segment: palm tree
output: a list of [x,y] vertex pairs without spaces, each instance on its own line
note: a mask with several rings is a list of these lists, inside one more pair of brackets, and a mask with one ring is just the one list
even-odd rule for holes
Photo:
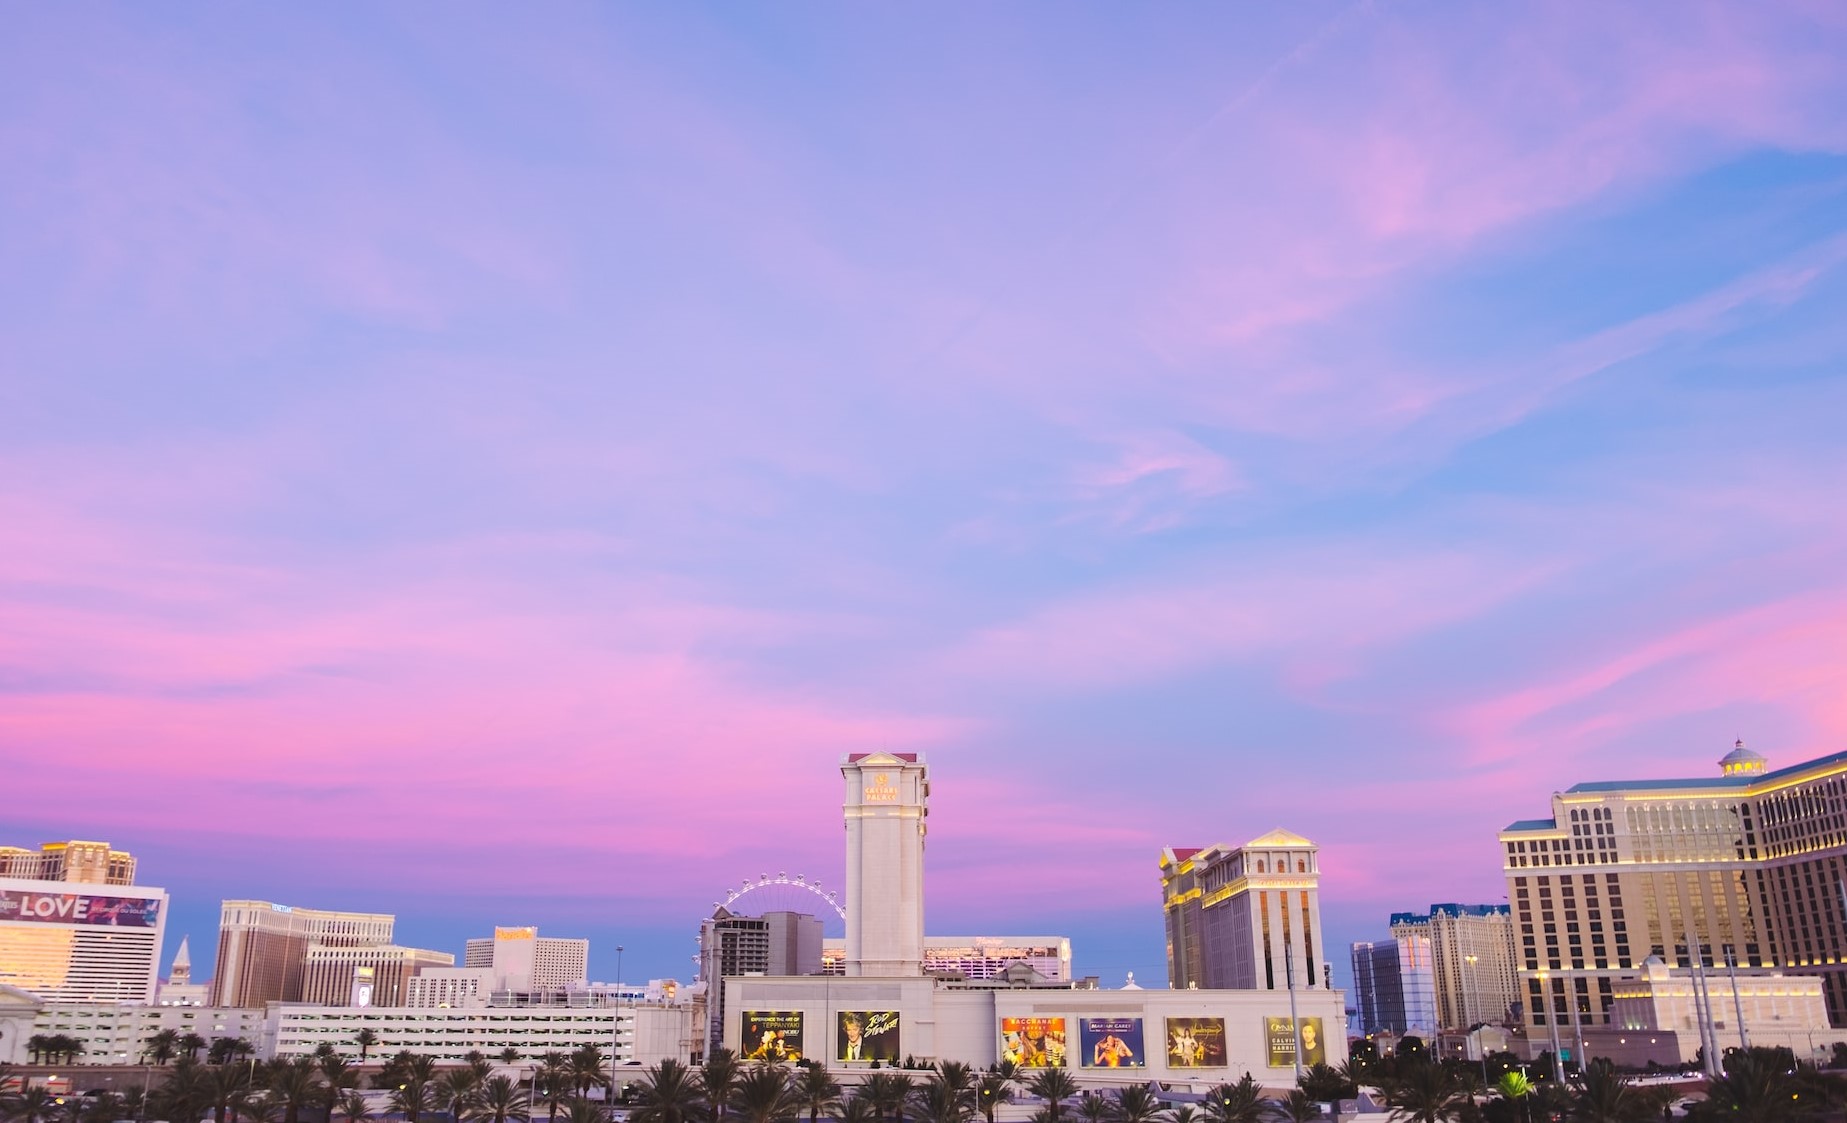
[[894,1072],[873,1072],[863,1081],[858,1094],[865,1099],[873,1111],[875,1119],[881,1123],[888,1118],[902,1120],[905,1102],[911,1089],[910,1078]]
[[1262,1089],[1248,1071],[1236,1084],[1220,1084],[1211,1089],[1204,1098],[1201,1106],[1206,1119],[1214,1123],[1262,1123],[1265,1113]]
[[369,1057],[369,1052],[372,1047],[378,1044],[379,1037],[376,1031],[370,1027],[361,1027],[354,1036],[354,1043],[359,1047],[361,1064],[366,1063]]
[[795,1118],[801,1105],[791,1089],[788,1074],[781,1066],[773,1064],[752,1064],[745,1069],[734,1083],[731,1094],[731,1102],[745,1123],[770,1123]]
[[1076,1113],[1083,1123],[1104,1123],[1112,1116],[1112,1103],[1097,1091],[1085,1091],[1080,1097],[1076,1106]]
[[338,1102],[338,1111],[351,1123],[364,1123],[373,1117],[369,1104],[364,1094],[355,1089],[347,1091],[340,1096]]
[[1530,1102],[1534,1086],[1524,1073],[1517,1071],[1504,1071],[1493,1087],[1494,1093],[1502,1099],[1515,1105],[1521,1119],[1530,1121]]
[[548,1107],[548,1123],[556,1119],[558,1105],[565,1099],[570,1087],[570,1078],[568,1060],[562,1052],[552,1051],[543,1055],[535,1075],[536,1085],[540,1095]]
[[496,1057],[504,1065],[513,1065],[521,1059],[520,1051],[517,1047],[510,1045],[500,1050]]
[[527,1123],[531,1114],[531,1101],[524,1088],[506,1075],[491,1077],[480,1089],[475,1100],[474,1118],[492,1123]]
[[1046,1110],[1050,1123],[1056,1123],[1060,1120],[1062,1103],[1079,1092],[1075,1079],[1064,1068],[1049,1068],[1037,1072],[1027,1085],[1027,1090],[1033,1095],[1046,1101]]
[[212,1109],[214,1123],[226,1123],[227,1115],[234,1115],[234,1105],[239,1104],[249,1088],[251,1075],[249,1068],[240,1064],[222,1064],[210,1067],[206,1082],[207,1098]]
[[343,1101],[344,1094],[359,1088],[360,1074],[357,1068],[338,1052],[330,1051],[327,1055],[321,1057],[318,1064],[319,1072],[324,1085],[323,1096],[326,1107],[326,1123],[331,1123],[336,1106]]
[[987,1123],[995,1123],[996,1113],[1000,1107],[1013,1099],[1014,1092],[1011,1079],[997,1069],[981,1075],[975,1088],[978,1107]]
[[1791,1109],[1799,1100],[1791,1101],[1792,1094],[1799,1097],[1800,1093],[1791,1091],[1783,1073],[1777,1065],[1752,1051],[1732,1054],[1725,1059],[1725,1075],[1712,1079],[1708,1084],[1706,1105],[1710,1112],[1740,1123],[1775,1123],[1797,1113]]
[[195,1061],[199,1059],[199,1053],[207,1047],[208,1043],[204,1037],[195,1032],[189,1031],[180,1035],[177,1040],[177,1048],[189,1058]]
[[26,1123],[45,1123],[56,1118],[62,1112],[56,1098],[47,1088],[41,1087],[28,1087],[11,1100],[11,1118]]
[[1110,1116],[1118,1123],[1154,1123],[1164,1116],[1164,1106],[1145,1083],[1127,1086],[1117,1090]]
[[1271,1113],[1278,1123],[1311,1123],[1320,1117],[1320,1104],[1305,1091],[1299,1088],[1272,1102]]
[[446,1071],[434,1084],[434,1105],[440,1110],[448,1111],[452,1120],[460,1121],[473,1106],[482,1082],[476,1070],[471,1066]]
[[823,1065],[813,1064],[802,1068],[795,1081],[794,1094],[801,1107],[807,1110],[809,1123],[818,1123],[819,1116],[824,1112],[831,1114],[840,1108],[842,1097],[842,1087]]
[[973,1093],[959,1087],[951,1080],[944,1079],[940,1072],[916,1088],[912,1096],[912,1114],[917,1123],[966,1123],[974,1114]]
[[608,1123],[608,1118],[601,1105],[585,1097],[579,1096],[568,1101],[565,1119],[569,1123]]
[[165,1065],[177,1054],[179,1046],[179,1031],[169,1028],[161,1030],[147,1038],[143,1050],[143,1056],[158,1065]]
[[1437,1063],[1423,1060],[1400,1061],[1397,1074],[1384,1088],[1385,1102],[1393,1118],[1401,1123],[1448,1123],[1455,1120],[1465,1102],[1471,1102],[1449,1070]]
[[1644,1103],[1641,1097],[1637,1096],[1627,1080],[1616,1073],[1611,1062],[1605,1058],[1594,1058],[1583,1069],[1572,1102],[1571,1117],[1581,1123],[1634,1123],[1645,1112],[1652,1117],[1658,1113],[1654,1105]]
[[647,1070],[635,1086],[638,1104],[630,1116],[631,1123],[701,1123],[709,1113],[701,1089],[701,1081],[687,1065],[670,1058]]
[[570,1056],[568,1063],[572,1081],[579,1097],[584,1097],[592,1086],[601,1084],[603,1076],[604,1055],[596,1044],[585,1044],[576,1049]]
[[278,1061],[272,1064],[268,1074],[267,1087],[283,1115],[283,1123],[300,1123],[302,1109],[318,1102],[322,1085],[319,1069],[310,1057],[299,1057],[292,1061]]
[[126,1118],[123,1098],[113,1092],[105,1091],[100,1095],[89,1097],[83,1097],[84,1103],[77,1117],[78,1123],[114,1123],[118,1120]]
[[[197,1120],[212,1104],[214,1093],[211,1070],[190,1057],[180,1056],[169,1072],[166,1079],[151,1098],[157,1106],[156,1116],[168,1119]],[[136,1102],[128,1112],[115,1118],[146,1118],[145,1105]],[[142,1096],[142,1089],[131,1089],[131,1095]]]
[[421,1114],[433,1108],[433,1090],[429,1081],[412,1075],[389,1093],[390,1111],[403,1115],[405,1123],[418,1123]]
[[1167,1116],[1168,1123],[1199,1123],[1200,1118],[1194,1106],[1184,1104],[1175,1107],[1170,1110]]
[[734,1052],[721,1046],[713,1049],[701,1069],[701,1082],[705,1096],[716,1118],[721,1119],[725,1116],[732,1086],[737,1079],[739,1062]]

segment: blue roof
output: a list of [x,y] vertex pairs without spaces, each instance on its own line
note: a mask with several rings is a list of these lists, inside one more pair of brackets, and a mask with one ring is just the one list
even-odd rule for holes
[[1567,794],[1630,790],[1727,789],[1743,789],[1796,776],[1814,768],[1847,762],[1846,750],[1765,773],[1701,778],[1623,781],[1603,781],[1578,784],[1567,790]]
[[1510,913],[1510,907],[1506,904],[1467,905],[1456,903],[1438,903],[1431,906],[1427,915],[1414,912],[1395,912],[1390,915],[1390,924],[1394,926],[1401,924],[1427,923],[1431,918],[1442,914],[1453,917],[1465,916],[1487,916]]
[[1556,829],[1556,820],[1552,818],[1532,819],[1515,821],[1505,828],[1506,831],[1527,831]]

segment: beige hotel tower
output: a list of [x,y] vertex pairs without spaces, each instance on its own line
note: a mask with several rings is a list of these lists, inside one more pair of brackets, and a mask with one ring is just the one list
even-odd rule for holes
[[850,976],[897,977],[923,975],[924,947],[923,861],[929,788],[927,767],[917,753],[877,753],[847,755],[840,766],[845,783],[844,818],[847,837],[845,975]]

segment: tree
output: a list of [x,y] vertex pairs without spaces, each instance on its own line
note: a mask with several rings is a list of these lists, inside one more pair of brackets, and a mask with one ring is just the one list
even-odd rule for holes
[[1572,1097],[1571,1118],[1581,1123],[1634,1123],[1645,1118],[1653,1119],[1659,1112],[1659,1104],[1651,1103],[1616,1072],[1611,1062],[1604,1058],[1595,1058],[1582,1070],[1580,1082]]
[[1111,1104],[1101,1093],[1094,1091],[1085,1091],[1079,1098],[1076,1108],[1076,1113],[1083,1123],[1103,1123],[1111,1117]]
[[204,1037],[195,1032],[189,1031],[178,1036],[177,1047],[188,1059],[198,1060],[200,1052],[206,1048],[208,1043]]
[[842,1099],[842,1087],[823,1065],[815,1064],[803,1067],[795,1082],[794,1094],[800,1106],[808,1112],[809,1123],[818,1123],[819,1116],[824,1112],[831,1114],[839,1109]]
[[389,1093],[389,1103],[391,1111],[402,1115],[406,1123],[418,1123],[422,1114],[433,1108],[433,1091],[428,1080],[411,1076]]
[[862,1082],[859,1092],[873,1110],[876,1120],[883,1121],[889,1118],[902,1121],[905,1105],[912,1087],[910,1078],[897,1073],[873,1072]]
[[1236,1084],[1222,1084],[1210,1089],[1202,1101],[1201,1109],[1209,1123],[1261,1123],[1265,1115],[1262,1089],[1248,1071]]
[[500,1050],[496,1057],[504,1065],[511,1065],[516,1063],[522,1058],[518,1047],[509,1045]]
[[179,1031],[169,1028],[160,1030],[146,1039],[142,1053],[143,1057],[158,1065],[166,1065],[179,1051]]
[[604,1055],[596,1044],[585,1044],[576,1049],[568,1061],[572,1082],[580,1098],[584,1098],[591,1086],[601,1085],[603,1078]]
[[207,1058],[210,1063],[218,1065],[232,1064],[254,1053],[254,1047],[248,1040],[240,1038],[216,1038],[207,1049]]
[[361,1064],[365,1064],[369,1057],[369,1052],[371,1048],[378,1044],[379,1037],[376,1031],[370,1027],[361,1027],[354,1036],[354,1043],[359,1047]]
[[1354,1098],[1358,1093],[1357,1082],[1350,1074],[1325,1063],[1317,1063],[1307,1068],[1298,1081],[1298,1085],[1312,1100],[1325,1102]]
[[791,1091],[787,1072],[776,1064],[753,1064],[746,1067],[733,1083],[730,1100],[744,1123],[769,1123],[794,1118],[799,1111],[799,1103]]
[[41,1086],[28,1088],[9,1099],[10,1117],[20,1123],[49,1123],[62,1113],[56,1097],[47,1089]]
[[[181,1055],[160,1086],[149,1099],[157,1117],[178,1120],[198,1120],[213,1104],[212,1071],[194,1059]],[[117,1115],[116,1119],[146,1117],[148,1104],[137,1102],[125,1108],[125,1114]],[[128,1094],[138,1099],[143,1096],[143,1089],[133,1088]]]
[[1172,1108],[1167,1115],[1168,1123],[1199,1123],[1200,1118],[1195,1107],[1189,1104],[1184,1104]]
[[701,1123],[709,1114],[703,1095],[700,1078],[687,1066],[669,1057],[646,1071],[636,1087],[637,1106],[630,1116],[631,1123]]
[[912,1092],[912,1117],[919,1123],[967,1123],[974,1113],[972,1092],[943,1077],[939,1072],[925,1081]]
[[840,1109],[839,1123],[876,1123],[876,1114],[870,1102],[861,1095],[856,1094],[845,1100]]
[[577,1096],[566,1102],[566,1123],[608,1123],[608,1117],[601,1105],[582,1096]]
[[434,1106],[449,1113],[452,1119],[458,1121],[470,1113],[482,1084],[481,1077],[473,1065],[445,1071],[434,1083],[433,1096]]
[[336,1106],[342,1101],[346,1093],[358,1089],[360,1081],[360,1074],[357,1068],[338,1052],[330,1050],[327,1054],[320,1056],[317,1067],[323,1084],[323,1099],[326,1111],[326,1123],[331,1123]]
[[273,1062],[267,1073],[266,1087],[283,1114],[282,1123],[301,1123],[301,1115],[304,1109],[318,1103],[322,1086],[319,1070],[310,1057],[297,1057],[293,1061],[281,1060]]
[[1146,1084],[1136,1084],[1117,1089],[1111,1108],[1111,1118],[1118,1123],[1152,1123],[1163,1118],[1165,1106],[1154,1095]]
[[701,1068],[701,1087],[715,1117],[721,1119],[725,1116],[732,1087],[739,1074],[739,1063],[735,1053],[729,1049],[721,1046],[713,1049]]
[[1470,1101],[1451,1072],[1442,1065],[1426,1061],[1401,1061],[1397,1074],[1384,1088],[1385,1103],[1394,1119],[1407,1123],[1449,1123],[1457,1118],[1463,1103]]
[[555,1121],[558,1107],[570,1089],[570,1077],[568,1059],[560,1052],[552,1051],[543,1055],[535,1075],[536,1086],[542,1100],[548,1107],[548,1121]]
[[1321,1115],[1319,1102],[1302,1089],[1298,1088],[1280,1099],[1271,1102],[1271,1115],[1280,1123],[1310,1123]]
[[364,1123],[373,1117],[369,1104],[364,1094],[355,1089],[346,1092],[340,1096],[338,1103],[338,1111],[350,1123]]
[[997,1070],[982,1074],[976,1085],[977,1106],[987,1123],[995,1123],[996,1113],[1000,1107],[1012,1101],[1014,1095],[1012,1079]]
[[1046,1110],[1050,1123],[1059,1123],[1063,1102],[1079,1093],[1075,1079],[1064,1068],[1049,1068],[1038,1071],[1027,1085],[1027,1091],[1046,1102]]
[[530,1097],[520,1085],[505,1075],[492,1077],[483,1084],[475,1099],[474,1118],[489,1123],[526,1123],[531,1113]]
[[[240,1064],[220,1064],[210,1068],[206,1083],[207,1101],[212,1110],[214,1123],[226,1123],[227,1116],[234,1117],[250,1089],[251,1074],[248,1067]],[[220,1043],[229,1039],[220,1039]],[[213,1047],[215,1052],[217,1043]]]

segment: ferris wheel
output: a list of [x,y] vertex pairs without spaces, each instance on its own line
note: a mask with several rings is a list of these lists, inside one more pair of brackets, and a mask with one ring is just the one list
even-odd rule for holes
[[769,912],[784,911],[813,914],[822,921],[825,934],[831,936],[844,935],[846,914],[836,892],[824,889],[818,881],[811,880],[802,875],[779,872],[774,875],[764,873],[753,879],[747,878],[727,892],[723,900],[713,904],[736,915],[759,916]]

